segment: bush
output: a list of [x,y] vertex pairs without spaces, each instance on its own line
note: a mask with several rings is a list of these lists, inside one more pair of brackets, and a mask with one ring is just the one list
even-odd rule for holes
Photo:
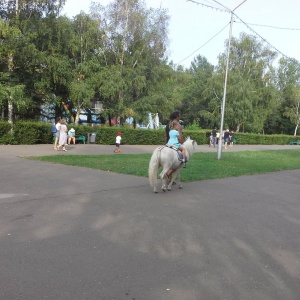
[[294,136],[284,135],[278,135],[280,134],[271,135],[243,133],[239,132],[235,133],[235,139],[237,144],[251,144],[272,145],[284,145],[289,144],[290,141],[299,139],[299,136],[293,137]]
[[11,132],[11,124],[7,122],[3,121],[0,121],[0,144],[17,144],[17,143],[14,139],[14,137]]
[[[117,127],[97,126],[93,127],[84,125],[68,125],[69,130],[72,126],[76,132],[76,137],[85,136],[88,141],[88,134],[92,133],[96,133],[96,144],[100,144],[113,145],[118,131],[121,131],[122,140],[122,144],[139,145],[162,145],[165,143],[164,139],[165,129],[146,129],[127,127]],[[0,121],[0,144],[26,144],[30,145],[35,144],[49,144],[53,143],[53,135],[50,130],[52,124],[33,121],[19,121],[14,124],[13,135],[11,132],[11,126],[8,122]],[[272,135],[254,134],[235,132],[235,139],[237,144],[258,144],[269,145],[274,144],[280,145],[290,144],[288,142],[300,140],[300,136],[278,135]],[[197,130],[184,129],[183,132],[184,136],[196,140],[199,145],[209,144],[209,135],[211,131],[199,129]]]

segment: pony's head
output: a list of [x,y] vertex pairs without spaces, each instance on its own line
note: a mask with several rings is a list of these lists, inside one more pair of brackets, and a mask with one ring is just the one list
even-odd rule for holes
[[197,142],[194,140],[190,139],[190,137],[188,136],[183,144],[188,152],[190,156],[191,155],[195,152],[197,146]]

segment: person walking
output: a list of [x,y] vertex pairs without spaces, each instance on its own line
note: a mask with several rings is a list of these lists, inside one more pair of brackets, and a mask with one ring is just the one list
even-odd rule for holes
[[229,141],[230,142],[229,146],[232,147],[234,143],[234,131],[232,130],[230,134]]
[[225,149],[227,149],[228,141],[229,143],[230,133],[228,128],[224,133],[224,145]]
[[210,148],[213,144],[213,136],[211,131],[209,139],[209,146]]
[[212,143],[214,147],[216,146],[217,132],[217,127],[215,127],[212,132]]
[[60,134],[61,122],[60,124],[61,118],[59,118],[61,117],[57,118],[55,126],[56,127],[55,138],[54,146],[54,150],[57,150],[59,140]]
[[114,151],[115,153],[119,153],[121,152],[120,148],[121,140],[122,139],[121,136],[121,132],[117,132],[116,140],[115,145],[116,147]]
[[216,144],[218,145],[220,137],[220,133],[221,132],[217,131],[216,136]]
[[60,122],[61,126],[60,127],[59,144],[56,150],[61,150],[58,148],[62,147],[62,150],[66,152],[67,151],[65,147],[65,146],[67,143],[67,137],[68,129],[66,124],[66,120],[64,119],[63,118]]

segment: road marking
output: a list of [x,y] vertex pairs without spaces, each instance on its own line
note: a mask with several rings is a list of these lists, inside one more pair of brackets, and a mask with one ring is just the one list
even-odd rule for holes
[[13,198],[15,196],[23,196],[28,194],[0,194],[0,199]]

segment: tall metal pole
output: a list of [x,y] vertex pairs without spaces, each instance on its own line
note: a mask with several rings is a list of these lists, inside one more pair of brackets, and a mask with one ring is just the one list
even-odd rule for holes
[[231,15],[230,26],[229,36],[227,52],[227,56],[226,67],[225,76],[224,87],[222,103],[221,114],[220,136],[218,143],[218,159],[221,159],[222,148],[223,140],[222,133],[223,135],[224,116],[225,110],[226,96],[227,82],[228,72],[229,62],[230,50],[232,31],[233,15],[233,11],[231,11]]
[[[223,135],[224,119],[225,110],[226,96],[227,83],[228,71],[229,63],[230,49],[232,33],[233,15],[235,10],[248,0],[244,0],[237,6],[232,10],[231,11],[230,9],[231,13],[230,27],[228,44],[227,55],[226,68],[225,75],[224,88],[222,104],[221,118],[220,131],[220,138],[218,144],[218,156],[217,154],[218,159],[221,159],[222,149],[223,140],[222,133]],[[227,9],[224,5],[215,0],[212,0]]]

